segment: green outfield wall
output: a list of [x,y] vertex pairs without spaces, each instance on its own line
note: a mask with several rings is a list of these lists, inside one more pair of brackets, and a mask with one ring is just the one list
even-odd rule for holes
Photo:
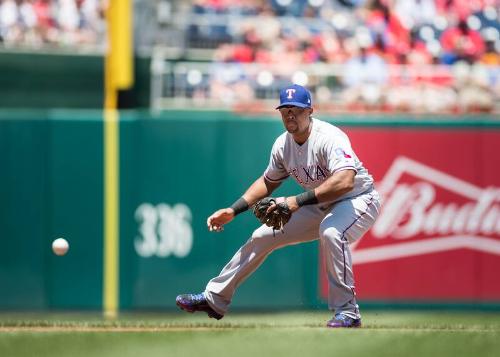
[[[62,52],[53,53],[12,51],[0,50],[0,108],[16,108],[21,109],[32,108],[36,109],[45,108],[49,109],[56,108],[98,109],[103,107],[104,79],[104,59],[101,55],[93,54]],[[150,71],[150,57],[139,57],[134,58],[134,88],[120,93],[119,100],[121,107],[125,108],[140,107],[149,107]]]
[[[143,309],[174,308],[175,296],[180,293],[202,291],[208,279],[217,274],[258,224],[249,213],[241,215],[219,235],[206,230],[206,217],[216,209],[231,204],[265,168],[274,138],[283,131],[281,121],[271,117],[241,116],[225,112],[177,111],[154,116],[147,112],[132,111],[121,114],[120,129],[120,303],[122,309]],[[0,309],[98,309],[102,306],[103,234],[103,127],[101,111],[54,110],[8,111],[0,111],[0,238],[2,245],[0,252]],[[259,270],[240,287],[233,303],[234,308],[310,308],[321,304],[318,251],[317,242],[284,248],[273,253]],[[431,118],[419,123],[421,127],[463,131],[472,128],[499,131],[500,125],[492,118],[469,117],[458,122],[447,118]],[[350,118],[335,118],[342,127],[381,129],[413,128],[416,118]],[[70,252],[61,258],[51,253],[50,242],[57,237],[65,237],[70,243]],[[279,191],[284,194],[298,193],[298,186],[288,181]]]
[[[120,232],[120,299],[122,308],[148,308],[171,307],[177,293],[202,290],[210,277],[217,273],[258,224],[248,213],[241,216],[221,234],[210,234],[206,229],[206,217],[215,209],[229,204],[242,194],[248,184],[261,174],[266,165],[273,138],[281,130],[279,121],[239,120],[225,113],[178,113],[157,118],[141,113],[132,112],[123,114],[120,126],[120,202],[121,219]],[[0,253],[0,307],[17,309],[30,308],[100,308],[102,299],[103,211],[103,135],[101,113],[97,111],[29,111],[25,112],[2,112],[0,122],[0,180],[1,206],[0,225],[3,247]],[[310,304],[317,283],[316,272],[316,245],[310,244],[276,252],[255,277],[250,278],[240,291],[236,306],[255,307],[283,307]],[[61,236],[70,241],[70,251],[64,258],[53,255],[50,249],[51,240]]]

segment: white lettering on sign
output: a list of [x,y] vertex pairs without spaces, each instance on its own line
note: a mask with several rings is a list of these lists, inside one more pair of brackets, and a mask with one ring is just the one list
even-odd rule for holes
[[192,249],[193,235],[191,223],[192,219],[192,215],[191,211],[187,205],[180,203],[173,206],[162,203],[155,206],[148,203],[143,203],[135,210],[135,218],[139,226],[138,231],[139,235],[135,239],[134,243],[135,249],[138,255],[145,258],[154,256],[161,257],[168,257],[172,255],[179,258],[186,257]]
[[[352,246],[353,261],[357,264],[368,263],[419,255],[436,253],[458,249],[468,249],[496,255],[500,255],[500,188],[496,186],[480,187],[452,175],[406,157],[400,156],[393,163],[380,183],[379,191],[384,199],[381,212],[371,231],[373,238],[368,246],[363,247],[363,242],[358,241]],[[446,199],[440,198],[439,193],[447,193]],[[412,177],[410,183],[405,177]]]
[[392,194],[388,197],[382,214],[374,227],[373,234],[379,238],[390,236],[396,239],[408,239],[420,234],[433,235],[468,234],[474,234],[491,235],[500,234],[500,206],[496,202],[498,194],[496,189],[486,189],[479,194],[475,201],[460,205],[456,203],[435,203],[436,191],[434,186],[425,182],[419,182],[411,185],[405,184],[398,184]]

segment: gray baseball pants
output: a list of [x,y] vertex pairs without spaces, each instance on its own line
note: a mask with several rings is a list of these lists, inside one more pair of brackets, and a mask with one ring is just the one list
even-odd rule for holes
[[304,206],[295,212],[284,228],[284,232],[275,231],[275,237],[272,228],[263,225],[254,231],[251,237],[236,253],[218,276],[208,282],[205,292],[208,302],[213,309],[220,314],[224,315],[238,286],[259,267],[271,252],[282,247],[315,240],[319,238],[326,265],[329,291],[328,298],[329,307],[335,314],[341,313],[354,318],[360,318],[354,290],[354,280],[351,255],[349,244],[358,240],[369,230],[378,216],[380,209],[380,199],[377,191],[373,190],[358,196],[335,203],[332,207],[323,211],[318,205]]

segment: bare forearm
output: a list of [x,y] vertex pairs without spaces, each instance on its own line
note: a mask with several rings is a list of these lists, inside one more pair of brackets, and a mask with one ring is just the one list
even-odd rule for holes
[[340,171],[338,174],[332,176],[314,190],[315,195],[319,202],[325,202],[332,201],[338,198],[353,189],[355,172],[351,170]]
[[281,183],[272,183],[266,180],[261,176],[249,187],[242,197],[243,197],[248,204],[250,206],[259,200],[265,197],[270,195]]

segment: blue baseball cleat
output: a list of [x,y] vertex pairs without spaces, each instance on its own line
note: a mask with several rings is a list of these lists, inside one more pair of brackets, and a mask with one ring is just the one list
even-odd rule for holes
[[176,301],[176,305],[178,306],[183,310],[192,313],[196,311],[203,311],[207,313],[210,318],[214,318],[218,320],[222,319],[223,315],[220,314],[213,310],[208,303],[203,292],[199,294],[185,294],[177,296]]
[[361,327],[361,319],[355,319],[341,313],[335,315],[332,319],[327,322],[327,327],[334,328],[354,328]]

